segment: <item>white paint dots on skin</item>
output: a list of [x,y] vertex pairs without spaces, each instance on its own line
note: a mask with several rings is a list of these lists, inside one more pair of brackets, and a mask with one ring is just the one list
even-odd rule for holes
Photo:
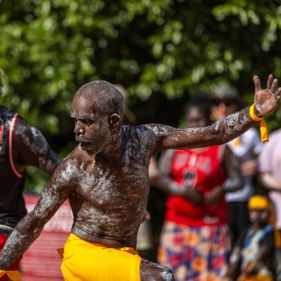
[[160,135],[167,135],[169,131],[171,128],[172,127],[166,126],[160,126],[162,127],[155,125],[157,126],[149,126],[148,124],[147,128],[148,127],[155,133],[153,134]]
[[48,171],[52,171],[54,168],[54,161],[49,159],[47,159],[44,157],[39,157],[38,159],[39,167],[43,170]]
[[65,182],[69,182],[71,178],[73,178],[79,176],[79,169],[78,169],[76,164],[74,160],[71,160],[67,162],[66,166],[60,173],[60,178],[58,179],[59,181],[64,183]]
[[[170,269],[167,267],[166,266],[155,263],[153,263],[153,267],[158,268],[160,271],[159,275],[157,276],[154,275],[154,276],[149,272],[142,272],[141,276],[145,279],[143,280],[152,281],[160,280],[159,278],[160,276],[163,281],[174,281],[174,278],[172,273]],[[151,263],[150,261],[147,262]]]
[[46,140],[42,134],[39,130],[33,127],[31,127],[32,137],[31,142],[29,139],[25,138],[23,139],[25,140],[27,145],[30,145],[33,152],[37,154],[41,154],[42,155],[47,153],[48,149],[48,144]]
[[163,280],[167,281],[171,281],[174,280],[173,277],[172,273],[170,271],[166,270],[162,272],[161,275],[163,278]]
[[111,200],[111,198],[113,198],[117,197],[117,192],[112,189],[112,182],[114,182],[114,178],[116,178],[112,176],[108,178],[104,177],[103,177],[99,179],[99,182],[96,187],[95,190],[96,201],[101,204],[102,204]]

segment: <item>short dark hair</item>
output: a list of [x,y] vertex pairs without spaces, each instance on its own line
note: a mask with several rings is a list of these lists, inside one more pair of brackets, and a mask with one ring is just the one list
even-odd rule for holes
[[98,101],[99,107],[105,111],[103,112],[112,113],[117,113],[121,116],[123,117],[125,109],[125,102],[124,97],[117,87],[109,82],[102,80],[95,80],[85,84],[79,88],[75,95],[79,96],[84,95],[89,97],[90,98],[97,97]]
[[184,109],[184,113],[185,115],[188,114],[191,108],[197,108],[202,112],[203,112],[206,117],[210,118],[211,113],[211,109],[210,104],[211,106],[210,99],[210,98],[208,94],[204,92],[199,92],[191,98],[185,106]]

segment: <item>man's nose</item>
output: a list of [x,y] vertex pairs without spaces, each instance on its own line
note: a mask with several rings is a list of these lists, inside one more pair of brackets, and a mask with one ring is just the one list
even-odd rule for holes
[[82,122],[78,121],[77,121],[75,125],[74,132],[76,135],[81,135],[82,133],[82,136],[85,132],[85,130],[84,130]]
[[227,113],[227,111],[228,107],[223,103],[221,103],[218,108],[219,108],[219,110],[221,113],[226,115]]

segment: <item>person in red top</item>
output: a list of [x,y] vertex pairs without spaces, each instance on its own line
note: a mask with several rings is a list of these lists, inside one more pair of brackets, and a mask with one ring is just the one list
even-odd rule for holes
[[[176,281],[199,280],[220,280],[226,269],[230,248],[230,238],[227,225],[227,210],[224,196],[225,192],[237,190],[241,180],[240,169],[228,169],[230,163],[239,167],[239,161],[224,144],[189,150],[167,150],[160,161],[160,170],[164,177],[159,187],[168,192],[166,206],[165,221],[161,236],[158,258],[159,262],[168,266],[173,270]],[[205,95],[191,101],[185,108],[185,120],[188,127],[202,127],[210,124],[210,108]]]

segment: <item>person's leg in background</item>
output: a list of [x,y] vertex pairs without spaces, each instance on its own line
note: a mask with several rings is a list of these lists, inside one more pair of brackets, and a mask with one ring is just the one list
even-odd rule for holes
[[248,227],[250,223],[249,219],[248,206],[248,201],[231,201],[227,203],[228,207],[229,223],[229,228],[231,240],[231,247],[233,248],[238,240],[243,231]]
[[137,250],[142,258],[153,261],[154,259],[154,246],[152,233],[150,220],[145,220],[140,226],[138,233],[137,240]]

